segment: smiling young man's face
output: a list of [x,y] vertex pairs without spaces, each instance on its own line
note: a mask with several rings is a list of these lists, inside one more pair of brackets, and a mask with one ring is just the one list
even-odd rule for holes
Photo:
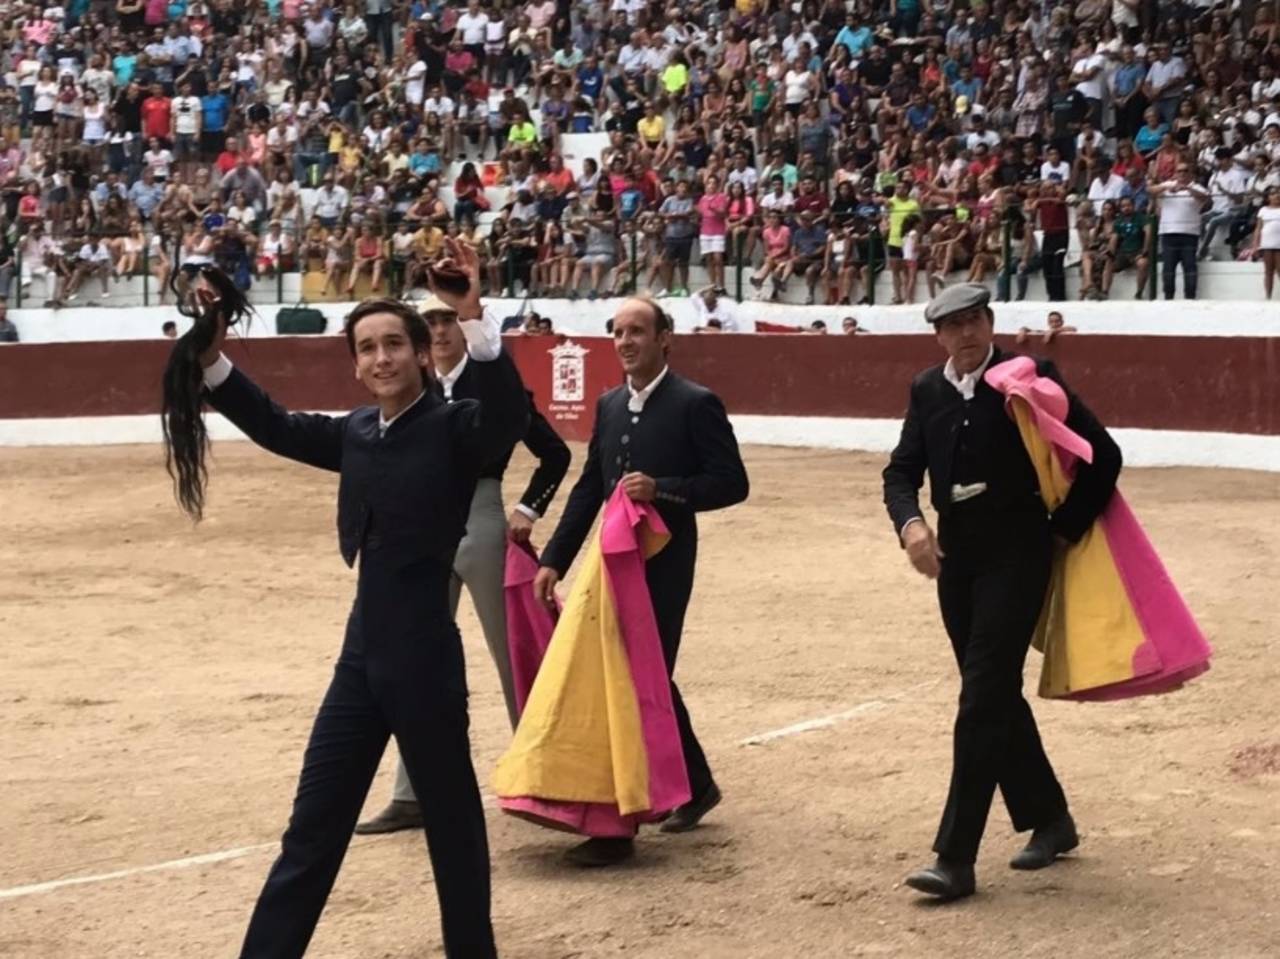
[[430,359],[427,349],[416,347],[409,336],[404,318],[389,312],[378,312],[359,319],[354,330],[354,354],[355,376],[369,391],[385,412],[395,413],[416,399],[423,389],[423,371],[429,367]]

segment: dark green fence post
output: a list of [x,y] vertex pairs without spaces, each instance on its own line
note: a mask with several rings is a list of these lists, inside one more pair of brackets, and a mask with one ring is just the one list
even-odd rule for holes
[[737,302],[743,302],[743,274],[744,270],[743,251],[744,238],[740,231],[734,234],[735,281],[735,294]]
[[515,290],[514,286],[515,278],[514,255],[512,250],[509,246],[506,252],[505,263],[506,283],[505,294],[510,297],[515,297]]
[[1002,301],[1008,303],[1012,298],[1012,286],[1014,269],[1012,259],[1012,234],[1013,230],[1012,211],[1006,211],[1003,227],[1003,251],[1002,268],[1003,292]]
[[1158,287],[1157,276],[1160,265],[1159,258],[1158,215],[1153,214],[1151,218],[1151,236],[1149,258],[1149,275],[1148,279],[1149,291],[1149,299],[1153,301],[1157,299],[1158,293]]
[[21,309],[22,305],[24,288],[24,280],[22,268],[22,251],[21,242],[15,248],[15,261],[17,280],[17,294],[15,308]]
[[630,250],[629,254],[630,274],[630,294],[635,295],[638,291],[637,252],[637,237],[634,223],[633,228],[630,233]]
[[869,235],[867,277],[865,294],[868,305],[874,306],[876,298],[875,288],[877,279],[876,264],[877,254],[880,247],[880,235],[878,227],[873,224]]
[[143,254],[143,264],[144,268],[143,277],[143,307],[149,306],[149,286],[150,278],[149,249],[150,243],[144,243]]

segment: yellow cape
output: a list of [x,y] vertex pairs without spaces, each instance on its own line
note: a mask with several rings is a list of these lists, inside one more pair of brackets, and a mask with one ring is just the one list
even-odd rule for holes
[[[604,565],[598,529],[574,582],[524,709],[512,743],[497,765],[492,779],[495,792],[502,797],[528,796],[551,800],[614,804],[623,816],[650,810],[649,769],[640,712],[617,611]],[[646,559],[663,548],[669,537],[639,526],[641,553]]]

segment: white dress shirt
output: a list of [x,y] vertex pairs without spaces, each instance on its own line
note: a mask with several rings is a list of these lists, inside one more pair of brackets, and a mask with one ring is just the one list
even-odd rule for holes
[[441,386],[446,401],[453,402],[453,388],[465,369],[468,361],[468,355],[464,354],[459,362],[447,374],[436,367],[436,377]]
[[664,366],[661,372],[646,386],[642,389],[637,391],[628,377],[627,385],[629,393],[628,408],[632,413],[638,414],[642,412],[649,398],[668,373],[669,366]]
[[953,359],[949,359],[945,365],[943,371],[944,378],[959,392],[966,401],[972,400],[977,385],[994,355],[994,349],[992,345],[982,363],[970,373],[961,375],[956,370]]

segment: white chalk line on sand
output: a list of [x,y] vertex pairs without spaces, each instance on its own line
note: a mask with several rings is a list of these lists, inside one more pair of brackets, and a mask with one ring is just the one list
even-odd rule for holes
[[53,891],[64,887],[95,883],[124,878],[145,873],[179,869],[228,861],[270,849],[278,848],[278,841],[247,846],[172,860],[154,864],[93,875],[73,877],[14,887],[0,891],[0,900],[15,898]]
[[936,685],[940,680],[935,679],[914,685],[877,699],[867,701],[843,711],[826,716],[804,721],[747,737],[739,741],[738,745],[758,745],[799,734],[816,730],[829,728],[869,712],[873,712],[898,702],[908,695]]
[[[278,841],[251,845],[98,874],[72,877],[0,889],[0,900],[12,899],[49,892],[68,887],[105,882],[153,872],[169,871],[220,863],[279,848]],[[888,707],[913,693],[937,684],[938,680],[931,680],[876,699],[864,702],[841,712],[797,723],[751,736],[739,741],[738,745],[757,745],[803,733],[831,727],[869,712]],[[494,798],[486,796],[484,804],[489,807],[496,805]]]

